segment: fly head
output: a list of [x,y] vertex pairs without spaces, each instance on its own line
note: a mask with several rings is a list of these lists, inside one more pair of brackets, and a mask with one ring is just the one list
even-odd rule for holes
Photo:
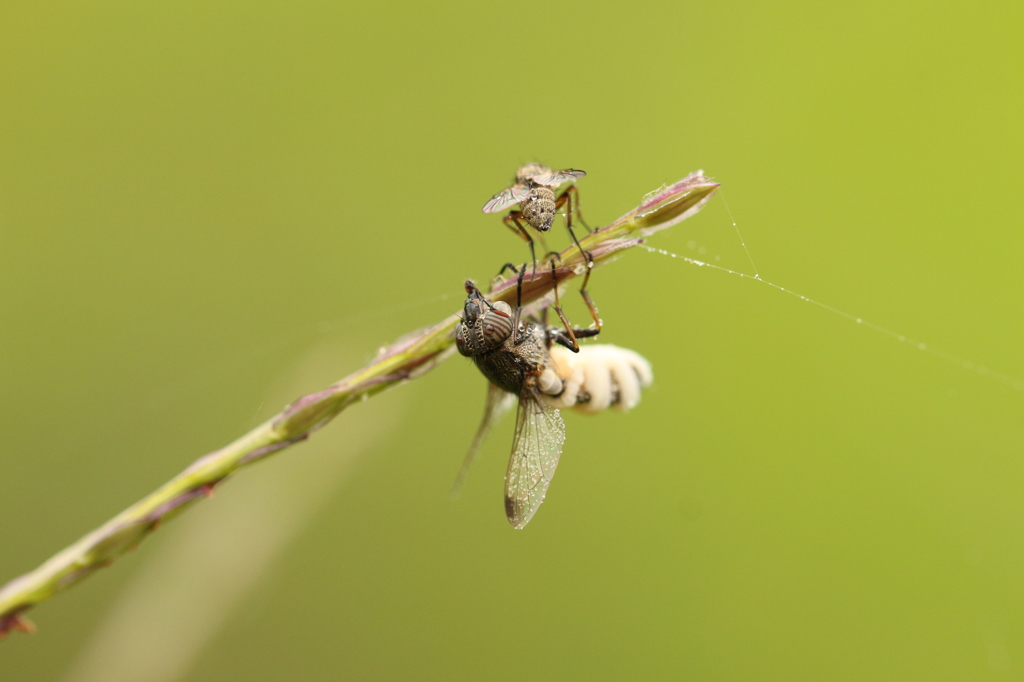
[[471,281],[466,281],[467,296],[462,320],[456,329],[456,345],[461,354],[468,357],[482,355],[502,346],[513,333],[514,321],[511,307],[507,303],[500,301],[492,303],[485,298]]

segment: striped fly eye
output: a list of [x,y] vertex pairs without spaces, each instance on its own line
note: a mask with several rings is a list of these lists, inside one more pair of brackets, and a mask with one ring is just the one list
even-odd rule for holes
[[504,343],[511,336],[513,329],[513,320],[509,315],[499,310],[486,311],[480,318],[478,324],[482,340],[486,349],[493,349]]

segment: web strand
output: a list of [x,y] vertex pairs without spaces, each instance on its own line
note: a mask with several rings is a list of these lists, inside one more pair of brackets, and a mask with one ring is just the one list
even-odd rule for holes
[[724,193],[719,187],[719,196],[721,197],[723,205],[736,232],[738,238],[746,254],[754,272],[753,279],[761,280],[759,272],[755,264],[748,248],[742,236],[737,223],[732,214],[725,199]]
[[692,265],[714,269],[744,279],[751,280],[770,287],[835,314],[874,331],[916,348],[933,356],[1006,386],[1014,390],[1024,392],[1024,380],[992,370],[985,366],[922,342],[893,330],[874,323],[788,289],[782,286],[761,278],[759,274],[752,275],[646,245],[640,245],[649,252],[682,260]]

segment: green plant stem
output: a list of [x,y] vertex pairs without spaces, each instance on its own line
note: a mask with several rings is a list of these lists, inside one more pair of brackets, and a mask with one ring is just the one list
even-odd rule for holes
[[[451,353],[459,315],[453,315],[438,324],[409,335],[382,350],[372,363],[320,392],[301,397],[278,414],[225,447],[201,457],[176,477],[30,572],[15,579],[0,589],[0,638],[14,630],[30,632],[35,627],[22,616],[25,611],[68,588],[139,544],[148,534],[198,500],[211,496],[215,486],[239,469],[305,439],[352,404],[428,372]],[[719,186],[697,172],[678,182],[648,195],[638,207],[607,227],[596,230],[580,240],[596,267],[613,259],[619,252],[644,242],[641,237],[673,225],[698,211]],[[586,272],[588,266],[582,253],[574,246],[562,253],[555,267],[541,267],[522,276],[521,304],[542,307],[550,304],[549,295],[555,287]],[[516,304],[517,278],[493,282],[488,298]]]

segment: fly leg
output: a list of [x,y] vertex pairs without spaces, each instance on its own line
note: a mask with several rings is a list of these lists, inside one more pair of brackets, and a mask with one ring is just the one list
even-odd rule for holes
[[588,264],[588,268],[582,285],[580,291],[581,296],[582,296],[596,326],[596,331],[600,331],[601,327],[601,321],[596,307],[589,295],[586,288],[592,271],[592,259]]
[[[566,226],[573,241],[584,256],[588,263],[592,262],[592,256],[582,248],[572,229],[573,215],[574,211],[582,223],[582,217],[579,212],[579,206],[578,191],[574,184],[560,194],[555,201],[556,212],[564,205],[568,204],[565,215],[566,219]],[[589,226],[587,229],[590,232]]]
[[564,191],[556,200],[556,210],[568,202],[568,209],[566,213],[566,225],[572,239],[584,258],[587,270],[580,292],[594,321],[597,330],[601,330],[601,321],[596,307],[587,291],[587,287],[594,263],[592,255],[581,246],[572,229],[572,221],[573,207],[575,206],[577,216],[582,220],[579,214],[578,197],[575,184]]
[[[526,262],[519,269],[517,273],[516,306],[513,319],[513,345],[518,345],[520,328],[522,287],[523,280],[526,270]],[[513,271],[516,271],[513,265]]]
[[[519,332],[521,313],[522,285],[527,268],[527,264],[525,263],[518,267],[511,263],[506,263],[502,267],[497,276],[501,278],[508,269],[517,275],[516,300],[516,304],[513,319],[513,344],[518,346],[519,340]],[[494,309],[485,297],[484,302]]]
[[556,284],[553,288],[554,294],[554,302],[553,307],[560,319],[565,329],[565,333],[558,331],[550,334],[551,339],[559,343],[574,352],[579,352],[579,346],[577,338],[582,338],[596,336],[600,331],[600,329],[573,329],[570,325],[560,306],[559,296],[555,270],[556,257],[550,259],[552,278]]
[[506,271],[510,271],[509,270],[518,275],[519,271],[515,265],[507,261],[502,267],[496,277],[502,277]]
[[579,221],[589,233],[594,232],[585,221],[581,213],[578,195],[578,189],[576,185],[570,185],[563,193],[563,195],[571,195],[571,198],[567,200],[569,204],[569,208],[567,214],[567,223],[570,219],[570,215],[574,208],[576,217]]
[[600,330],[591,328],[583,329],[574,329],[570,330],[575,338],[570,338],[570,336],[561,330],[550,328],[547,333],[549,340],[557,343],[571,350],[574,350],[573,343],[575,339],[584,338],[593,337],[599,334]]
[[527,242],[529,246],[535,274],[537,269],[537,263],[534,240],[524,226],[520,221],[523,217],[522,211],[514,210],[509,213],[503,220],[504,223],[511,231],[519,236]]
[[[547,326],[546,321],[547,309],[544,310],[543,324],[549,341],[556,342],[574,352],[579,352],[578,339],[597,336],[600,332],[600,327],[584,329],[571,327],[559,304],[557,281],[554,290],[555,302],[553,306],[563,325],[564,331],[556,328]],[[555,262],[558,256],[557,254],[551,254],[552,278],[555,279]]]
[[[518,267],[514,263],[506,262],[492,280],[491,287],[492,290],[500,284],[507,282],[506,272],[510,271],[518,276],[524,266]],[[492,310],[494,310],[494,306],[487,298],[480,296],[481,300]]]

